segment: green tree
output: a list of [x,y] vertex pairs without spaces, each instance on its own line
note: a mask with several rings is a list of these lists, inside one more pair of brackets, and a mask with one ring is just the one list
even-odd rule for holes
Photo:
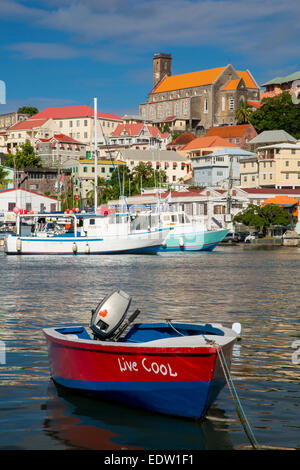
[[[111,186],[109,182],[104,178],[98,176],[97,181],[97,197],[98,205],[106,204],[106,203],[109,199],[113,199],[112,194]],[[86,201],[88,205],[94,205],[95,193],[95,186],[94,181],[92,181],[93,187],[87,194],[86,197]]]
[[6,183],[10,182],[10,181],[7,177],[9,173],[6,169],[1,166],[0,167],[0,188],[3,189],[1,188],[5,187]]
[[293,136],[297,139],[300,139],[300,104],[293,104],[291,96],[289,92],[284,92],[272,98],[264,98],[262,101],[262,107],[251,114],[250,118],[250,122],[254,127],[258,133],[267,130],[275,130],[279,129],[284,130]]
[[266,231],[266,229],[276,225],[281,225],[285,226],[289,225],[290,221],[289,215],[287,210],[281,207],[274,204],[268,204],[261,206],[250,204],[246,209],[235,216],[233,220],[234,223],[241,223],[249,227],[255,227],[260,231]]
[[15,155],[11,154],[7,154],[7,166],[18,169],[31,168],[42,168],[42,163],[40,157],[36,154],[34,148],[30,143],[28,139],[27,141],[18,148]]
[[31,116],[38,113],[40,111],[35,107],[27,106],[26,106],[19,107],[18,112],[18,113],[23,114],[29,114],[29,116]]
[[251,106],[246,102],[248,101],[244,101],[240,107],[236,112],[235,116],[238,124],[248,124],[251,117],[252,112],[251,110]]

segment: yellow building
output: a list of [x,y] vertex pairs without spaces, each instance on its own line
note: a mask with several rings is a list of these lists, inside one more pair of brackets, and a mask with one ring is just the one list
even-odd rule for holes
[[[80,195],[83,200],[86,199],[88,193],[94,189],[95,171],[95,159],[83,159],[85,160],[80,160],[78,169],[79,191]],[[116,168],[120,165],[124,165],[126,163],[119,161],[114,161],[112,164],[111,160],[98,160],[97,165],[97,173],[98,177],[102,178],[109,181],[114,170]]]
[[257,150],[257,157],[246,158],[240,161],[241,187],[262,187],[285,188],[295,188],[300,187],[300,147],[299,143],[296,144],[282,143],[259,147]]

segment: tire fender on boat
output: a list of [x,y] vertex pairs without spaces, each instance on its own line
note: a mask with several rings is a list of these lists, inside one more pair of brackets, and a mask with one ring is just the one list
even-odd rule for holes
[[74,241],[72,247],[72,249],[73,253],[76,254],[77,252],[77,245]]
[[86,243],[85,249],[85,253],[88,254],[90,254],[90,247],[88,243]]
[[183,237],[180,237],[179,239],[179,243],[180,247],[183,247],[184,245],[184,241]]
[[16,248],[18,252],[21,252],[22,250],[22,242],[20,238],[18,237],[16,241]]

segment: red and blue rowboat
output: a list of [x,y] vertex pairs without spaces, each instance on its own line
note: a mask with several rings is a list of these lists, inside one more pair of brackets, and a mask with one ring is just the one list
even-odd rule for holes
[[56,383],[73,390],[90,394],[107,399],[157,412],[191,418],[199,418],[203,417],[226,383],[221,356],[229,369],[233,347],[238,335],[231,329],[218,324],[191,324],[166,321],[166,323],[135,323],[125,335],[116,341],[93,339],[85,328],[80,326],[49,328],[43,330],[48,343],[49,361],[52,378]]

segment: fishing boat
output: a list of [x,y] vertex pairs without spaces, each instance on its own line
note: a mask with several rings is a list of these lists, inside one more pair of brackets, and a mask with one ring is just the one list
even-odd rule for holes
[[159,250],[160,251],[213,251],[225,237],[229,231],[228,229],[222,229],[208,230],[204,224],[191,221],[187,214],[182,211],[177,211],[173,212],[162,212],[160,215],[160,226],[166,228],[172,228]]
[[85,254],[156,253],[160,247],[168,233],[168,229],[146,227],[143,231],[139,228],[145,226],[143,215],[133,216],[127,213],[121,214],[114,213],[106,214],[72,214],[17,214],[16,234],[9,234],[5,239],[4,252],[9,255],[48,254],[76,254],[80,255]]
[[170,230],[158,251],[160,252],[179,251],[213,251],[225,237],[229,233],[229,229],[219,228],[221,229],[208,229],[207,226],[199,221],[194,221],[182,210],[166,210],[158,205],[157,205],[154,210],[137,212],[144,215],[146,219],[148,216],[148,223],[150,227],[155,227],[164,229],[168,228]]
[[238,332],[215,323],[205,324],[182,323],[169,320],[156,323],[138,323],[134,321],[141,311],[137,309],[129,317],[127,314],[132,298],[122,290],[116,290],[104,298],[92,312],[89,330],[82,326],[61,326],[43,329],[48,345],[48,351],[51,376],[55,383],[74,391],[156,412],[190,418],[202,418],[215,400],[225,384],[224,365],[229,369],[231,361],[233,346],[238,337]]

